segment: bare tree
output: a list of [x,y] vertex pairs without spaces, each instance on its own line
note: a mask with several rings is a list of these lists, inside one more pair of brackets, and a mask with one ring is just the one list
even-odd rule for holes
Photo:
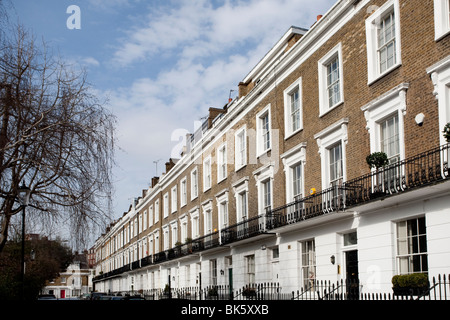
[[24,182],[31,190],[31,201],[30,205],[41,218],[59,219],[71,224],[74,236],[81,239],[91,226],[109,221],[108,215],[112,189],[111,171],[114,164],[114,142],[115,118],[92,92],[92,88],[87,84],[85,71],[75,71],[50,54],[45,44],[37,45],[34,38],[19,25],[11,37],[1,39],[0,48],[0,253],[5,245],[12,217],[20,211],[17,195],[19,186]]

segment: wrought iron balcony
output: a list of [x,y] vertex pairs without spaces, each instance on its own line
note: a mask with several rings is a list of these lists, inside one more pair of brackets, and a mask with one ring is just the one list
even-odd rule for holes
[[261,216],[255,216],[257,217],[250,218],[221,230],[221,243],[222,245],[242,240],[253,237],[262,233],[264,233],[265,229],[264,218]]
[[[312,195],[302,198],[278,208],[270,210],[265,214],[252,217],[236,224],[192,240],[188,243],[142,258],[140,267],[156,264],[175,259],[194,253],[218,247],[235,242],[255,237],[281,227],[298,223],[316,217],[345,210],[382,198],[386,198],[391,196],[437,183],[450,179],[449,159],[450,153],[450,144],[446,144],[390,165],[354,179],[344,182]],[[96,277],[95,281],[130,270],[129,265]],[[138,268],[138,263],[134,262],[132,268]]]
[[446,144],[382,168],[357,178],[353,179],[310,196],[298,200],[281,207],[274,209],[267,214],[267,222],[266,229],[269,230],[300,222],[311,218],[333,212],[341,211],[359,205],[382,198],[386,198],[401,193],[427,186],[450,178],[449,162],[450,144]]

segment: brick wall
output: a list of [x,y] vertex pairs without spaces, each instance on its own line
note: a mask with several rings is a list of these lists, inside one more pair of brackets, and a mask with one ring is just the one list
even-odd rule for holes
[[[246,124],[247,130],[256,128],[256,114],[270,103],[272,131],[279,134],[278,145],[267,155],[276,159],[278,167],[274,174],[273,197],[273,207],[283,206],[286,201],[286,188],[285,173],[279,155],[302,143],[306,143],[306,162],[304,170],[305,178],[304,192],[306,195],[311,188],[321,189],[321,159],[318,146],[314,135],[342,118],[348,118],[348,141],[346,145],[346,167],[347,179],[351,179],[369,172],[365,159],[370,152],[370,140],[362,107],[402,83],[409,83],[406,96],[407,106],[404,119],[405,149],[406,157],[422,152],[439,143],[438,111],[437,102],[433,94],[433,85],[425,69],[450,54],[450,37],[446,37],[437,42],[434,39],[433,0],[399,0],[401,40],[401,51],[402,65],[371,84],[368,84],[366,30],[365,21],[370,15],[369,6],[382,6],[386,0],[374,0],[358,11],[345,26],[341,28],[299,66],[284,77],[282,73],[276,75],[282,80],[270,79],[275,84],[270,91],[262,91],[260,96],[249,102],[242,111],[245,115],[237,122],[227,127],[228,133],[238,129]],[[141,214],[151,206],[158,198],[160,202],[160,217],[158,223],[147,228],[139,237],[141,239],[155,230],[160,229],[160,250],[164,249],[162,227],[184,215],[188,216],[188,235],[192,234],[189,212],[195,208],[199,208],[200,231],[202,235],[204,225],[203,220],[202,203],[210,199],[213,204],[213,229],[217,228],[218,222],[216,195],[225,189],[229,191],[228,198],[229,225],[236,223],[236,207],[232,184],[248,176],[248,211],[250,216],[257,215],[258,199],[256,184],[253,174],[262,164],[252,162],[250,147],[255,144],[248,140],[247,155],[248,165],[236,172],[232,163],[227,165],[227,178],[217,184],[216,148],[225,141],[225,132],[221,132],[217,138],[205,146],[200,157],[194,161],[181,161],[149,191],[143,205],[137,207]],[[322,116],[319,115],[318,61],[339,43],[342,47],[343,76],[344,86],[344,103]],[[284,102],[283,91],[300,77],[302,77],[303,130],[284,140]],[[187,205],[180,209],[180,197],[177,201],[178,207],[176,214],[169,213],[169,218],[163,218],[163,204],[162,195],[171,190],[176,184],[178,196],[180,195],[180,180],[187,177]],[[211,154],[212,162],[212,188],[203,193],[203,159]],[[191,202],[191,171],[196,165],[198,169],[199,196]],[[292,37],[289,42],[290,51],[284,54],[287,60],[309,35]],[[239,84],[239,97],[252,95],[259,87],[251,82]],[[234,133],[227,142],[228,159],[234,159]],[[413,119],[419,113],[425,114],[425,120],[422,126],[418,126]],[[184,157],[192,157],[189,153]]]

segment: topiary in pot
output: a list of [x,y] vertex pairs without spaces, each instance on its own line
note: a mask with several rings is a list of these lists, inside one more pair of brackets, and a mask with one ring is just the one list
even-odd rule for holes
[[379,168],[384,166],[388,164],[388,158],[386,153],[382,152],[374,152],[366,157],[366,161],[370,168],[375,168],[378,170]]
[[444,137],[449,144],[450,140],[450,123],[447,123],[444,127],[443,132],[442,130]]
[[421,273],[412,273],[414,274],[401,275],[397,275],[392,278],[393,291],[395,295],[419,295],[425,293],[429,287],[429,283],[427,274]]

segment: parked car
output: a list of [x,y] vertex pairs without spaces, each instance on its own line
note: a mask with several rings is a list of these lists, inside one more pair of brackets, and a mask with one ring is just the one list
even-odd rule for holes
[[90,298],[90,300],[99,300],[100,298],[100,297],[108,295],[106,293],[102,292],[92,292]]
[[137,296],[139,295],[135,296],[128,296],[124,297],[124,300],[145,300],[145,298],[141,296]]
[[37,300],[59,300],[54,296],[56,295],[50,294],[42,294],[38,296]]

